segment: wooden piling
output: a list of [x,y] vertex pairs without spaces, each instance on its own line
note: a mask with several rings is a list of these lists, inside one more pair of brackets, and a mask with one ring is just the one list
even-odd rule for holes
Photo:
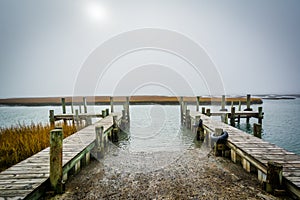
[[130,104],[129,97],[126,97],[126,103],[127,107],[126,112],[127,110],[127,114],[128,126],[130,123],[130,118],[129,105]]
[[262,124],[263,114],[263,107],[258,107],[258,123],[261,124]]
[[[65,114],[66,114],[66,107],[65,98],[61,98],[62,106],[62,113]],[[64,118],[63,122],[64,120],[64,125],[67,125],[67,122]]]
[[120,129],[124,131],[128,130],[127,125],[126,111],[124,110],[122,110],[122,116],[121,120]]
[[65,98],[61,98],[62,108],[62,113],[65,114],[66,114],[66,107]]
[[111,113],[115,112],[114,111],[114,108],[113,97],[110,97],[110,101]]
[[282,164],[272,161],[268,161],[267,174],[266,191],[270,193],[274,192],[275,189],[282,189],[282,178],[283,168]]
[[206,115],[210,117],[211,115],[211,110],[208,108],[206,111]]
[[97,159],[100,159],[104,157],[104,150],[103,146],[104,148],[103,137],[103,133],[104,127],[102,126],[96,126],[95,128],[96,138],[95,142],[96,152]]
[[75,119],[77,127],[79,127],[79,112],[77,108],[75,111]]
[[55,126],[54,110],[49,110],[49,118],[50,126],[53,127]]
[[180,97],[179,104],[180,102],[180,113],[181,121],[181,125],[183,125],[183,97]]
[[83,97],[83,101],[84,113],[87,113],[87,102],[86,97]]
[[108,117],[109,113],[109,108],[106,108],[106,114]]
[[82,112],[81,104],[78,105],[79,111],[79,113],[83,113]]
[[230,125],[234,127],[235,127],[235,107],[231,107],[230,121]]
[[200,96],[197,96],[196,106],[196,110],[198,113],[199,109],[200,101]]
[[229,114],[225,113],[221,115],[221,121],[224,123],[228,124],[228,115]]
[[[219,156],[223,155],[223,153],[225,150],[225,144],[219,144],[217,141],[214,145],[213,143],[214,147],[214,152],[215,156]],[[221,128],[215,128],[215,130],[214,135],[217,136],[221,136],[223,132],[223,129]]]
[[102,116],[103,118],[106,117],[106,110],[102,110]]
[[205,109],[205,107],[202,107],[202,114],[206,114]]
[[253,126],[253,135],[256,137],[261,138],[262,128],[261,124],[254,123]]
[[243,110],[246,111],[252,111],[252,108],[250,107],[251,105],[251,95],[249,94],[247,94],[246,107],[247,105],[246,109]]
[[225,95],[222,95],[221,107],[220,111],[227,111],[226,107],[225,109],[226,102]]
[[74,114],[74,112],[73,101],[71,104],[71,113]]
[[185,115],[186,119],[186,124],[185,124],[187,129],[191,129],[191,120],[190,111],[188,108],[186,111],[186,117]]
[[113,128],[112,135],[112,142],[118,142],[119,140],[119,135],[118,137],[119,132],[119,128]]
[[62,147],[63,137],[63,133],[62,129],[55,129],[50,132],[50,183],[51,187],[54,191],[54,192],[59,194],[63,193],[62,174],[63,170],[62,169]]

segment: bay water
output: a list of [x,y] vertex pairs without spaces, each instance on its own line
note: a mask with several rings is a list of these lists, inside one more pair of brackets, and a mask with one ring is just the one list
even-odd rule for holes
[[[119,145],[122,148],[132,152],[150,152],[173,151],[180,151],[189,147],[198,145],[195,141],[195,135],[180,126],[180,109],[178,105],[130,105],[131,126],[130,131],[125,140],[122,140]],[[253,109],[256,110],[258,106],[262,106],[264,113],[262,139],[275,144],[280,147],[300,155],[300,128],[299,124],[300,116],[300,98],[292,100],[264,100],[263,105],[252,105]],[[49,119],[49,110],[55,110],[55,113],[61,113],[61,106],[39,106],[35,107],[15,106],[0,106],[0,127],[4,128],[21,124],[27,125],[33,123],[48,123]],[[245,123],[245,119],[241,119],[241,123],[237,127],[252,135],[252,124],[258,119],[251,119],[250,126]],[[89,106],[88,109],[91,112],[101,112],[102,109],[109,108],[109,106]],[[218,110],[220,106],[212,106],[211,110]],[[116,106],[116,111],[121,111],[122,106]],[[189,109],[194,110],[196,106],[189,106]],[[67,107],[67,112],[70,113],[70,107]],[[220,117],[215,117],[216,120],[220,120]]]

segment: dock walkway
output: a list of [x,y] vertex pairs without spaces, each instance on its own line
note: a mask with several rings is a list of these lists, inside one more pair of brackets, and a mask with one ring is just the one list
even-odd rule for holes
[[[50,160],[49,153],[50,149],[49,147],[19,163],[0,173],[0,199],[37,199],[41,196],[49,181]],[[69,172],[71,171],[80,169],[80,165],[83,165],[89,162],[90,158],[90,153],[95,145],[95,126],[104,126],[104,132],[108,132],[112,129],[113,123],[113,115],[117,115],[118,121],[121,117],[121,113],[113,113],[108,116],[91,125],[84,128],[63,140],[63,180],[66,180]]]
[[195,116],[200,116],[203,121],[204,129],[208,132],[215,132],[215,128],[220,128],[228,132],[229,136],[226,144],[230,149],[230,156],[232,161],[236,163],[241,163],[244,169],[249,172],[256,172],[257,170],[258,179],[263,182],[266,182],[267,172],[268,166],[267,165],[268,161],[273,161],[282,164],[283,168],[283,179],[282,181],[288,191],[292,192],[298,198],[300,198],[300,156],[294,153],[289,152],[282,148],[246,133],[238,129],[224,123],[217,121],[213,120],[209,117],[198,112],[191,112],[191,118],[195,121]]

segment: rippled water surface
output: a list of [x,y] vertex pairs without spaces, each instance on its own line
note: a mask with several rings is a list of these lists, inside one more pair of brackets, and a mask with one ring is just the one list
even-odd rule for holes
[[[131,124],[131,133],[125,136],[128,138],[119,144],[124,150],[132,152],[149,152],[156,153],[162,151],[181,151],[194,145],[194,135],[180,127],[180,119],[179,106],[144,105],[139,106],[134,105],[130,106]],[[300,128],[299,124],[300,116],[300,99],[294,100],[264,100],[263,109],[264,113],[263,126],[263,139],[300,155]],[[29,124],[32,122],[39,123],[48,123],[48,110],[53,109],[57,113],[61,113],[61,107],[57,106],[29,107],[10,107],[0,106],[0,127],[6,127],[20,123]],[[241,124],[238,126],[243,130],[251,133],[252,126],[247,126],[244,119],[241,119]],[[110,106],[96,106],[87,108],[92,112],[99,112],[103,109]],[[258,121],[256,119],[251,119],[251,124]],[[218,110],[220,107],[212,107],[212,110]],[[189,106],[190,109],[195,109],[195,106]],[[71,112],[69,106],[67,112]],[[120,111],[121,107],[115,108]],[[214,119],[220,120],[219,116]],[[256,110],[257,106],[252,107]]]

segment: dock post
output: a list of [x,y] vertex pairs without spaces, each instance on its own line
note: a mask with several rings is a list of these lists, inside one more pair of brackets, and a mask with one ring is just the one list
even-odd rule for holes
[[200,96],[197,96],[196,105],[196,110],[198,113],[199,109],[200,101]]
[[84,113],[87,113],[87,102],[86,97],[83,97],[83,101]]
[[114,107],[113,98],[111,95],[110,100],[111,113],[115,112],[114,111]]
[[63,173],[62,166],[62,153],[63,137],[63,133],[62,129],[55,129],[50,132],[50,181],[51,187],[54,191],[54,192],[59,194],[63,193],[64,187],[63,189],[62,176],[62,171]]
[[261,124],[262,124],[263,114],[263,108],[262,107],[258,107],[258,123]]
[[106,116],[106,110],[102,110],[102,117],[105,118]]
[[202,114],[206,114],[205,109],[205,107],[202,107]]
[[[216,141],[216,143],[212,145],[214,145],[214,152],[215,156],[223,156],[224,154],[225,148],[225,144],[221,144],[217,142],[219,141]],[[223,131],[223,129],[219,128],[215,128],[215,135],[218,136],[222,135]]]
[[125,110],[122,110],[122,116],[121,120],[120,129],[123,131],[127,131],[128,130],[127,125],[128,123],[126,118],[126,114]]
[[95,144],[97,155],[97,159],[100,159],[104,157],[103,146],[104,148],[103,139],[103,133],[104,127],[102,126],[96,126],[95,129],[96,137]]
[[[65,98],[61,98],[62,106],[62,113],[65,114],[66,114],[66,107]],[[64,124],[66,127],[67,123],[66,119],[62,120],[64,121]]]
[[224,123],[228,124],[228,115],[229,114],[225,113],[221,115],[221,121]]
[[235,127],[235,107],[231,107],[230,123],[231,126]]
[[198,121],[195,122],[198,123],[197,130],[196,128],[197,132],[196,135],[196,139],[199,141],[204,141],[205,136],[204,133],[204,129],[202,121],[200,116],[196,116],[198,117]]
[[267,173],[266,191],[270,193],[274,192],[277,189],[282,189],[282,178],[283,168],[282,164],[272,161],[268,161]]
[[206,114],[209,118],[211,115],[211,110],[208,108],[206,111]]
[[129,97],[126,97],[126,101],[127,109],[126,108],[127,113],[128,127],[130,124],[130,118],[129,105],[130,104]]
[[55,119],[54,114],[54,110],[49,110],[49,118],[50,126],[53,127],[55,126]]
[[119,130],[117,122],[117,116],[113,116],[113,123],[112,138],[112,142],[118,142],[119,138],[118,133],[119,135]]
[[256,137],[261,138],[262,127],[261,124],[254,123],[253,126],[253,135]]
[[106,108],[106,116],[110,115],[109,114],[109,108]]
[[183,123],[183,97],[180,97],[179,103],[180,105],[180,110],[181,122],[181,126]]
[[74,112],[73,101],[71,104],[71,113],[74,114]]
[[186,111],[186,122],[185,123],[187,124],[185,124],[187,128],[187,129],[191,129],[191,120],[190,111],[188,108]]
[[247,106],[245,110],[244,108],[244,111],[252,111],[252,108],[250,107],[251,105],[251,95],[249,94],[247,94],[247,98],[246,103]]
[[75,119],[77,127],[79,127],[79,113],[77,108],[75,111]]
[[225,109],[226,102],[225,95],[222,95],[221,107],[220,111],[227,111],[226,107]]
[[82,113],[81,103],[80,102],[78,106],[79,110],[79,113]]
[[65,98],[61,98],[62,108],[62,113],[65,114],[66,114],[66,109]]

